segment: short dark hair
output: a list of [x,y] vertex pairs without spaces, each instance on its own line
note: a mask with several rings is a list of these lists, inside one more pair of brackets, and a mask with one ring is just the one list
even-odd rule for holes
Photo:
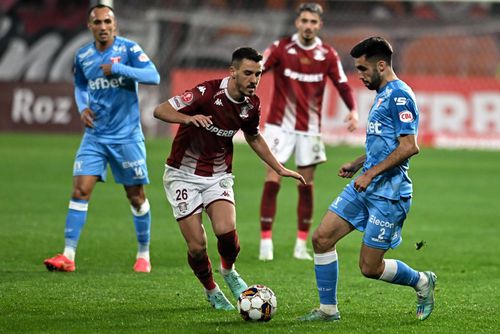
[[390,66],[393,52],[393,49],[391,45],[387,40],[382,37],[378,36],[373,36],[375,37],[370,37],[360,42],[351,49],[350,54],[353,58],[358,58],[364,55],[368,61],[373,58],[377,60],[385,60]]
[[307,11],[316,14],[321,17],[323,13],[323,9],[321,5],[317,3],[311,2],[307,2],[309,3],[303,3],[298,6],[296,12],[299,17],[302,12]]
[[263,58],[262,54],[261,54],[256,50],[254,48],[248,47],[241,47],[239,48],[238,48],[233,52],[232,57],[231,64],[234,65],[237,63],[241,62],[243,59],[247,59],[252,60],[256,62],[260,62]]
[[90,17],[90,15],[94,9],[99,8],[107,8],[113,12],[114,14],[114,12],[113,8],[107,5],[101,4],[96,4],[98,5],[91,6],[88,11],[87,16],[88,20]]

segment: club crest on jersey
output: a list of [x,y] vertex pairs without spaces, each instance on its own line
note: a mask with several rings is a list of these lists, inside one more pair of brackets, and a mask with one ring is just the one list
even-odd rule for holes
[[313,58],[318,61],[324,61],[326,59],[325,56],[324,52],[320,50],[316,50],[315,49]]
[[181,99],[186,105],[190,105],[193,100],[194,95],[193,94],[191,91],[186,91],[181,95]]
[[239,113],[240,118],[244,119],[248,118],[250,110],[253,109],[253,105],[249,104],[247,104],[241,107],[240,115]]
[[121,60],[121,56],[117,56],[115,57],[110,57],[111,62],[112,64],[119,63]]
[[399,118],[401,122],[407,123],[411,123],[414,119],[413,120],[413,115],[410,111],[406,110],[399,113]]

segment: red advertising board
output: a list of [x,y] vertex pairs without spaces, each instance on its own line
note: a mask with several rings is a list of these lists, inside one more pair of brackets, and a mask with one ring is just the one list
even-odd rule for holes
[[[420,144],[439,147],[450,147],[500,149],[500,81],[492,78],[421,77],[414,76],[403,78],[413,89],[417,97],[417,101],[420,111],[420,117],[419,138]],[[360,128],[354,133],[350,133],[346,130],[343,120],[348,111],[332,85],[328,84],[325,93],[325,101],[323,107],[322,130],[325,142],[333,144],[341,143],[360,144],[364,143],[364,137],[367,115],[372,104],[375,93],[365,88],[355,76],[350,76],[349,81],[354,90],[360,114]],[[206,80],[224,77],[228,75],[228,71],[190,70],[177,70],[172,73],[172,94],[179,94]],[[269,110],[269,104],[273,89],[272,85],[273,81],[271,74],[265,74],[259,85],[257,93],[261,99],[263,108],[263,121]]]

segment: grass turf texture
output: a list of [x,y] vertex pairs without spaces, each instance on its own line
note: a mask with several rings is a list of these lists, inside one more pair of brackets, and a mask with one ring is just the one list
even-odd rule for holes
[[[355,231],[338,245],[340,268],[339,299],[342,321],[335,323],[304,323],[294,320],[318,305],[312,262],[293,260],[292,254],[296,230],[296,186],[292,180],[284,180],[280,194],[277,221],[274,228],[275,261],[263,263],[257,260],[259,240],[258,212],[264,172],[262,164],[247,145],[236,145],[234,167],[237,208],[237,223],[241,245],[237,268],[249,284],[261,283],[270,286],[277,294],[279,309],[273,320],[268,323],[245,323],[236,312],[221,312],[213,310],[206,301],[201,286],[187,266],[185,245],[164,195],[162,179],[164,159],[170,148],[168,140],[151,140],[147,142],[151,184],[147,189],[153,216],[151,253],[153,269],[151,275],[132,273],[136,247],[134,228],[123,188],[115,184],[110,173],[106,184],[98,184],[89,207],[88,220],[81,237],[77,255],[77,271],[73,273],[51,273],[41,264],[44,259],[62,251],[64,223],[71,187],[73,158],[80,141],[80,136],[0,134],[1,177],[0,206],[0,332],[88,333],[93,332],[150,333],[303,333],[328,331],[346,333],[476,333],[499,332],[500,262],[499,254],[500,156],[498,152],[440,150],[425,148],[412,161],[411,175],[415,184],[414,203],[403,232],[404,243],[386,257],[400,259],[419,270],[434,270],[438,276],[436,309],[428,320],[421,322],[415,319],[415,294],[412,289],[363,278],[357,266],[361,234]],[[362,148],[328,147],[329,161],[318,168],[315,187],[314,230],[328,206],[347,181],[336,176],[339,165],[363,153]],[[209,240],[209,249],[214,269],[219,265],[215,240],[209,224],[205,224]],[[229,298],[230,294],[218,272],[214,276]],[[426,244],[417,252],[415,243],[423,240]]]

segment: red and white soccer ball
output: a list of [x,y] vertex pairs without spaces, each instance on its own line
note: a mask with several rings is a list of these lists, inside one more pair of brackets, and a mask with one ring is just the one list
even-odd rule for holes
[[277,309],[277,301],[276,296],[271,289],[263,285],[252,285],[240,294],[237,305],[238,310],[243,319],[249,321],[270,321]]

